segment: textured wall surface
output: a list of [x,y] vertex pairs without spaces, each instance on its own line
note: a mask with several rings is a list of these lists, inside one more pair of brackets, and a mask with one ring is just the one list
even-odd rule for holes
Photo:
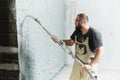
[[[62,0],[16,0],[17,19],[18,40],[19,55],[20,65],[20,69],[22,76],[23,80],[50,80],[54,76],[61,70],[65,63],[65,53],[58,45],[54,43],[46,33],[33,19],[29,18],[30,17],[25,18],[25,16],[30,15],[37,18],[52,34],[54,34],[60,38],[64,38],[64,16],[64,1]],[[22,22],[22,27],[21,25]]]

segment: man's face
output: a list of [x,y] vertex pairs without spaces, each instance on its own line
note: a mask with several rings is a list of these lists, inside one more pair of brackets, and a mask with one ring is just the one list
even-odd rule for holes
[[86,23],[86,20],[84,19],[80,19],[79,16],[77,16],[75,21],[75,25],[77,29],[78,28],[82,29]]

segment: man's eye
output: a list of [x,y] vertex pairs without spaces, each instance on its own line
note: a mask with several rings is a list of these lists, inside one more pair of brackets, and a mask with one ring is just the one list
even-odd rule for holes
[[79,21],[81,20],[77,20],[75,21]]

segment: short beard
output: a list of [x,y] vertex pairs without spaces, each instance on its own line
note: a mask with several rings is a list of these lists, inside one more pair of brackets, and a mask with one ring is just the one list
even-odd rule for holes
[[76,28],[75,26],[76,30],[81,30],[83,28],[81,26],[77,26]]

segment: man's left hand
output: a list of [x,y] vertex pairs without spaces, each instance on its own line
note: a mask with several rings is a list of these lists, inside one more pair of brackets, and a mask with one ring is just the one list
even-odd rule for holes
[[86,71],[92,68],[92,66],[88,64],[86,64],[81,68]]

